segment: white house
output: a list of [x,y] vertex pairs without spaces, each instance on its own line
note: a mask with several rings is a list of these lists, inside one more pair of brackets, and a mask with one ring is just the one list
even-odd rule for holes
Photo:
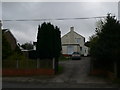
[[70,30],[71,31],[66,34],[61,38],[62,46],[62,54],[66,55],[70,55],[74,52],[80,52],[81,54],[82,55],[87,56],[88,54],[88,47],[87,47],[83,44],[85,44],[85,37],[83,37],[83,36],[79,34],[74,31],[74,27],[71,27]]

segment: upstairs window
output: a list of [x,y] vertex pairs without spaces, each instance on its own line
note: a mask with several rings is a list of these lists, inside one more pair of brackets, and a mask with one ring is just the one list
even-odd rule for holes
[[76,38],[76,42],[79,43],[80,43],[80,38]]

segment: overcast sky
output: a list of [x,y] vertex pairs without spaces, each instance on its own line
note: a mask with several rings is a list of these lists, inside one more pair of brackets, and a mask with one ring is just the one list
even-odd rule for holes
[[[41,2],[2,2],[2,18],[3,20],[8,19],[12,20],[19,19],[46,19],[65,18],[80,18],[89,17],[106,16],[107,12],[111,13],[117,17],[118,17],[118,3],[116,2],[43,2],[45,3]],[[38,25],[43,23],[44,21],[4,21],[3,24],[3,28],[8,28],[12,32],[19,43],[31,42],[36,41],[37,34],[38,30]],[[85,37],[86,41],[90,39],[88,38],[95,33],[96,21],[100,20],[98,19],[88,19],[84,20],[50,20],[46,22],[51,22],[52,24],[57,26],[60,28],[61,32],[61,36],[62,36],[68,32],[69,32],[69,30],[72,25],[75,29],[75,31]]]
[[[0,14],[1,12],[0,16],[0,20],[2,20],[2,9],[1,11],[2,8],[0,8]],[[0,7],[1,7],[1,3],[0,2]]]
[[118,3],[118,18],[120,22],[120,0]]

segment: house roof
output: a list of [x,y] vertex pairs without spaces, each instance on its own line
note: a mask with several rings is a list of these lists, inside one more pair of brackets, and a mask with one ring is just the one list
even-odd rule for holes
[[9,31],[8,29],[2,29],[2,32],[5,33]]
[[19,48],[20,49],[22,50],[23,48],[20,46],[19,41],[18,43],[16,39],[9,29],[2,29],[2,33],[8,33],[12,36],[16,43],[16,44]]
[[17,44],[17,40],[16,39],[9,29],[2,29],[2,32],[5,33],[9,33],[13,38],[16,42]]
[[[76,32],[74,30],[73,32],[82,37],[84,38],[86,38]],[[72,31],[69,31],[69,32],[62,36],[62,38],[70,33]]]

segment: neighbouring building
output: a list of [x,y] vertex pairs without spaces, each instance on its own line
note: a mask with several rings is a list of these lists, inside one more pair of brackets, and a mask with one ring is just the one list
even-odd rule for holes
[[3,33],[6,39],[10,45],[12,50],[14,51],[17,47],[20,49],[24,56],[25,56],[30,59],[36,59],[36,50],[35,49],[29,50],[27,50],[23,49],[17,41],[16,39],[9,29],[2,29],[2,35]]
[[87,56],[88,54],[88,47],[87,47],[83,44],[85,44],[85,37],[84,37],[76,32],[75,33],[74,27],[70,27],[70,32],[69,32],[66,34],[61,38],[62,46],[62,54],[65,55],[70,55],[74,52],[78,52],[82,54],[80,55]]
[[10,31],[9,29],[2,29],[2,35],[3,33],[6,39],[10,45],[12,50],[15,50],[18,45],[19,45],[16,40],[14,36]]

